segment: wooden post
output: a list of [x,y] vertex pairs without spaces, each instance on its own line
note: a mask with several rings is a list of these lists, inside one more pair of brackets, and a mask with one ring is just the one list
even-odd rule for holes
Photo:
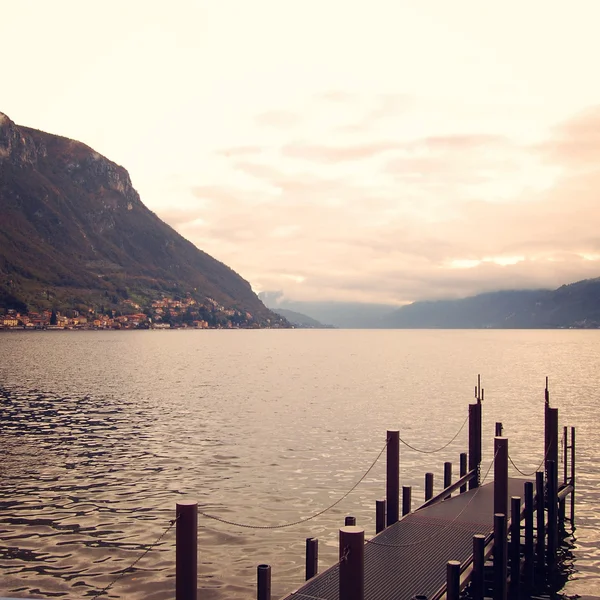
[[[546,410],[546,452],[545,456],[546,476],[546,484],[549,485],[548,466],[551,461],[558,465],[558,409],[548,407]],[[558,478],[557,469],[555,469],[555,478],[553,484],[557,490],[558,484]]]
[[386,525],[385,526],[386,520],[386,499],[381,499],[376,501],[376,533],[379,533],[385,529]]
[[316,538],[310,537],[306,539],[306,571],[305,569],[306,580],[308,580],[315,576],[318,572],[318,539]]
[[434,473],[429,472],[425,474],[425,501],[427,501],[433,497]]
[[485,580],[484,576],[485,560],[485,536],[480,534],[473,535],[473,567],[471,591],[472,600],[484,600],[484,590]]
[[508,515],[508,438],[504,437],[495,437],[494,442],[494,514]]
[[257,600],[271,600],[271,566],[266,564],[262,564],[257,566]]
[[[461,453],[459,461],[460,475],[461,478],[467,474],[467,453]],[[465,484],[460,487],[460,492],[461,494],[467,491],[467,484]]]
[[364,529],[356,526],[345,526],[339,530],[339,600],[364,600]]
[[570,482],[573,487],[573,491],[571,494],[571,513],[570,517],[572,529],[575,529],[575,467],[575,427],[571,427],[571,480]]
[[520,576],[520,540],[521,536],[520,529],[521,507],[521,500],[520,496],[513,496],[511,499],[511,515],[510,538],[510,575],[511,583],[510,588],[511,598],[519,598]]
[[545,562],[545,510],[544,489],[544,473],[539,471],[536,474],[536,527],[537,531],[536,538],[536,558],[539,571],[544,569]]
[[357,525],[356,524],[356,517],[352,516],[346,516],[345,519],[345,526]]
[[412,495],[412,486],[402,486],[402,515],[404,516],[410,513],[412,508],[412,503],[411,499]]
[[460,561],[451,560],[447,562],[447,579],[446,586],[447,590],[446,595],[446,600],[459,600],[460,596],[460,569],[461,565]]
[[567,426],[563,426],[563,431],[563,484],[567,485],[568,479],[568,456],[569,458],[568,449],[568,430]]
[[507,600],[507,551],[506,518],[505,514],[496,514],[494,516],[494,550],[493,573],[494,588],[493,591],[493,600]]
[[497,437],[501,437],[503,434],[503,426],[501,422],[496,422],[495,425],[495,436]]
[[180,502],[176,504],[176,600],[197,600],[197,525],[198,506],[197,502]]
[[399,518],[399,431],[395,430],[393,431],[387,430],[387,437],[388,441],[387,448],[386,506],[387,527],[397,522]]
[[[452,463],[450,462],[445,462],[444,465],[444,490],[452,484]],[[451,493],[446,496],[446,499],[451,497]]]
[[550,460],[548,463],[547,501],[548,505],[548,536],[547,559],[548,566],[552,569],[556,562],[557,548],[558,544],[557,499],[557,485],[556,487],[557,472],[556,463]]
[[[481,460],[481,403],[469,404],[469,453],[468,458],[469,466],[469,470],[478,470]],[[469,482],[469,490],[479,487],[479,477],[477,476]]]
[[524,504],[525,512],[524,516],[525,526],[524,563],[524,578],[525,586],[528,591],[532,591],[534,584],[534,500],[533,483],[528,481],[524,485]]

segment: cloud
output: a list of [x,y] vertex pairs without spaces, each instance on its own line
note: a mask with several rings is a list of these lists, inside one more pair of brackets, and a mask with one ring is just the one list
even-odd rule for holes
[[[257,186],[195,186],[192,191],[200,204],[186,213],[167,210],[160,215],[196,244],[245,275],[258,290],[282,289],[288,298],[303,300],[319,299],[399,303],[430,298],[457,297],[498,289],[555,287],[563,283],[600,275],[600,239],[597,213],[600,165],[590,160],[600,148],[594,133],[597,115],[593,110],[554,129],[546,143],[533,147],[522,146],[501,136],[464,134],[431,136],[399,142],[366,141],[362,144],[331,146],[315,143],[288,143],[280,154],[261,156],[260,160],[236,160],[230,163],[234,171],[257,182]],[[547,162],[560,170],[544,171]],[[566,149],[579,148],[574,158]],[[374,164],[373,157],[386,159]]]
[[282,155],[289,157],[319,162],[332,162],[351,161],[364,159],[379,155],[385,152],[401,148],[400,144],[388,141],[383,141],[351,146],[329,146],[299,142],[290,143],[282,148]]
[[600,105],[596,105],[584,111],[555,128],[553,137],[539,147],[548,160],[571,169],[598,169],[600,164]]
[[383,121],[409,114],[416,104],[416,99],[412,96],[408,94],[384,94],[377,97],[374,108],[372,107],[357,120],[351,123],[335,128],[338,132],[354,134],[367,131]]
[[301,122],[301,117],[293,112],[281,110],[274,110],[261,113],[255,117],[255,122],[261,126],[276,128],[288,128]]
[[251,156],[260,154],[263,152],[263,148],[261,146],[253,145],[247,145],[243,146],[236,146],[224,149],[219,152],[219,154],[228,158],[236,158],[242,156]]

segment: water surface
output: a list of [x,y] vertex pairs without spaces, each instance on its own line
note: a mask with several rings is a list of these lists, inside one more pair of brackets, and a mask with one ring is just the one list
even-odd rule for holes
[[[592,331],[350,331],[339,330],[239,331],[42,332],[3,332],[0,336],[0,389],[2,498],[0,502],[0,594],[14,596],[92,598],[149,549],[133,570],[121,577],[103,597],[165,600],[174,594],[174,530],[169,530],[156,547],[150,547],[169,526],[177,500],[196,499],[202,510],[231,521],[254,526],[276,525],[305,518],[336,502],[365,472],[384,446],[386,429],[400,429],[401,437],[418,448],[433,449],[451,440],[464,422],[478,372],[484,376],[484,473],[489,465],[495,421],[503,421],[513,461],[524,471],[534,471],[543,457],[543,391],[545,376],[550,376],[551,404],[559,408],[561,424],[577,426],[578,476],[574,571],[564,591],[569,594],[600,594],[598,490],[598,408],[600,333]],[[361,484],[344,501],[320,517],[289,529],[257,529],[234,527],[200,517],[199,568],[203,599],[255,598],[256,564],[272,564],[274,598],[299,586],[303,581],[305,537],[319,537],[321,570],[336,561],[338,529],[350,513],[373,535],[375,500],[385,495],[385,463],[381,459]],[[466,450],[466,427],[451,445],[434,455],[401,448],[401,485],[413,485],[414,502],[423,497],[423,472],[435,471],[439,490],[445,460],[458,464],[458,454]]]

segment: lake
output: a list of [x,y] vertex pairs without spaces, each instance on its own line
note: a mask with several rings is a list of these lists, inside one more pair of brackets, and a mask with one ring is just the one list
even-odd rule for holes
[[[550,378],[551,405],[559,408],[560,424],[577,427],[577,499],[572,572],[563,592],[567,594],[600,594],[599,436],[600,332],[575,330],[527,331],[445,331],[277,330],[192,331],[0,332],[1,499],[0,504],[0,596],[92,598],[143,554],[168,528],[178,500],[197,500],[202,511],[235,522],[255,526],[276,525],[305,518],[333,504],[362,477],[384,446],[386,429],[399,429],[402,439],[423,450],[446,444],[463,426],[479,372],[485,389],[482,475],[491,462],[495,421],[503,421],[511,457],[523,471],[534,471],[543,457],[543,408],[545,376]],[[351,513],[371,536],[375,527],[375,500],[385,495],[385,455],[354,492],[325,514],[295,527],[276,529],[239,528],[199,516],[199,585],[204,599],[255,598],[256,565],[272,564],[274,599],[303,583],[305,537],[319,537],[320,571],[337,560],[337,530]],[[161,600],[174,597],[174,533],[174,528],[102,597]],[[413,485],[413,506],[423,498],[424,472],[436,473],[435,489],[440,491],[444,461],[452,461],[458,471],[458,454],[467,450],[467,427],[441,453],[422,454],[401,446],[401,485]]]

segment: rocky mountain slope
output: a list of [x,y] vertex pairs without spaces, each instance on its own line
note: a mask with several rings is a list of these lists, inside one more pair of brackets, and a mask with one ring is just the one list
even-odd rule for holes
[[269,311],[252,291],[249,283],[228,267],[197,248],[162,221],[143,204],[133,186],[127,171],[80,142],[17,125],[0,112],[0,307],[26,307],[36,310],[52,307],[74,307],[101,304],[115,308],[126,298],[142,304],[162,296],[191,296],[200,301],[210,298],[223,307],[249,313],[256,324],[284,323],[283,319]]

